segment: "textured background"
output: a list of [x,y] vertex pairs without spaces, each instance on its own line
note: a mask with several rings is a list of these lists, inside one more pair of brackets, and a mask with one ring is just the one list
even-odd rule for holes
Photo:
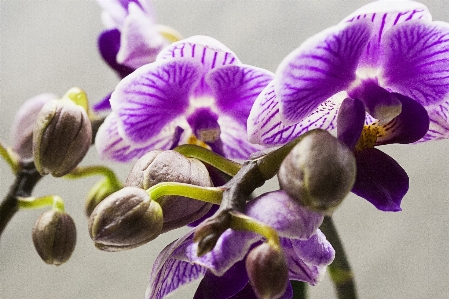
[[[411,187],[403,202],[401,213],[382,213],[363,200],[351,194],[334,215],[356,276],[360,298],[447,298],[448,288],[449,243],[448,158],[449,140],[412,146],[388,146],[381,148],[396,158],[410,175]],[[79,86],[86,90],[93,103],[115,87],[118,81],[114,73],[101,61],[96,48],[96,38],[102,29],[99,6],[92,0],[2,0],[0,8],[0,56],[1,72],[0,139],[9,142],[9,128],[15,112],[24,100],[40,93],[51,92],[61,95],[72,86]],[[10,223],[0,241],[0,297],[5,299],[20,298],[107,298],[112,299],[143,298],[152,263],[161,249],[185,230],[179,230],[162,236],[151,243],[127,252],[107,253],[96,250],[87,234],[87,221],[83,214],[83,199],[89,188],[98,178],[69,181],[47,177],[36,188],[35,195],[58,194],[65,198],[67,210],[75,219],[78,231],[78,244],[70,262],[58,267],[49,266],[42,262],[34,250],[31,238],[31,227],[41,211],[26,211],[18,213]],[[370,1],[325,1],[237,0],[203,1],[156,0],[155,7],[159,23],[169,25],[177,29],[186,37],[197,34],[212,35],[233,50],[243,62],[274,71],[281,59],[309,36],[335,24],[352,11]],[[447,1],[429,0],[425,2],[433,13],[435,20],[449,21]],[[334,298],[334,292],[326,276],[321,284],[311,289],[311,298]],[[13,178],[5,162],[0,162],[0,196],[6,194]],[[195,288],[190,286],[177,293],[176,298],[191,298]],[[130,165],[114,165],[121,178],[126,178]],[[83,165],[96,163],[96,153],[92,150]]]

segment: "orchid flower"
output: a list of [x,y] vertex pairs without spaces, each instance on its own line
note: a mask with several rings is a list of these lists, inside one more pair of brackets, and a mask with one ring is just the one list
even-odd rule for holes
[[[255,143],[267,145],[282,144],[313,128],[321,128],[335,132],[342,141],[355,150],[357,164],[357,176],[353,192],[369,201],[382,211],[399,211],[401,201],[408,189],[408,176],[395,160],[373,146],[391,143],[410,143],[447,137],[447,103],[449,91],[449,24],[442,22],[432,22],[430,13],[424,4],[412,1],[380,1],[368,4],[353,13],[336,26],[329,28],[310,38],[285,58],[277,69],[275,78],[258,97],[248,119],[249,140]],[[426,134],[429,128],[429,114],[431,132]]]
[[[197,256],[197,244],[192,241],[193,231],[170,244],[161,252],[154,264],[145,298],[158,299],[163,298],[183,285],[198,279],[202,279],[194,297],[195,299],[210,298],[220,299],[225,298],[257,298],[249,283],[244,261],[249,251],[261,242],[261,236],[254,233],[228,229],[223,233],[212,251],[200,257]],[[318,213],[312,212],[299,205],[283,191],[274,191],[262,195],[248,203],[245,212],[249,216],[275,229],[278,233],[289,270],[289,280],[295,280],[304,281],[314,285],[320,281],[328,265],[333,261],[335,254],[334,250],[323,234],[318,228],[323,220],[323,216]],[[292,290],[289,284],[282,299],[292,298]]]
[[[106,28],[98,38],[98,47],[101,55],[104,60],[112,69],[116,71],[120,78],[125,77],[139,67],[155,61],[157,55],[163,48],[172,42],[181,38],[179,33],[169,27],[156,24],[153,8],[149,0],[113,0],[107,1],[101,0],[97,0],[98,4],[103,8],[102,16],[102,20]],[[94,106],[94,109],[98,111],[110,109],[109,102],[110,94]]]
[[194,143],[207,144],[214,151],[230,159],[246,159],[252,153],[262,148],[249,142],[246,136],[246,123],[249,112],[257,96],[273,77],[271,72],[255,67],[242,64],[233,52],[212,37],[196,36],[169,45],[159,54],[155,62],[141,67],[125,78],[118,84],[110,99],[112,111],[100,128],[95,141],[98,151],[102,157],[118,161],[127,161],[141,156],[146,152],[153,149],[171,149],[179,144]]

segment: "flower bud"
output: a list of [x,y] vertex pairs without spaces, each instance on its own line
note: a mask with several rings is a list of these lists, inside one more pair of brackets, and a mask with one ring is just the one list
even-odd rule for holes
[[[44,105],[38,115],[33,134],[33,152],[35,164],[38,171],[43,175],[50,173],[56,177],[62,176],[73,170],[86,154],[91,144],[92,136],[92,130],[89,118],[84,108],[67,97],[64,97],[60,100],[52,100]],[[69,94],[73,96],[73,92]]]
[[107,178],[103,178],[94,185],[90,190],[87,196],[85,204],[85,212],[88,218],[92,212],[99,203],[113,193],[119,190],[118,186],[112,184]]
[[288,267],[283,253],[280,247],[276,246],[272,246],[267,243],[263,243],[252,250],[248,255],[245,263],[250,283],[258,298],[267,299],[276,299],[281,297],[285,293],[288,282]]
[[125,187],[109,196],[98,204],[92,213],[89,219],[89,232],[90,236],[100,249],[110,251],[118,251],[133,248],[144,244],[154,239],[161,233],[163,221],[162,209],[158,203],[151,200],[146,191],[135,187]]
[[[140,188],[147,189],[161,182],[175,182],[186,183],[206,187],[213,186],[207,170],[203,163],[196,159],[191,158],[187,158],[178,152],[170,150],[164,151],[158,150],[154,150],[141,157],[135,164],[130,173],[125,184],[127,186],[135,186]],[[211,204],[189,198],[178,196],[165,196],[158,201],[161,205],[164,216],[164,224],[162,232],[181,227],[202,217],[209,211]]]
[[48,102],[52,100],[56,100],[58,96],[48,93],[44,93],[36,96],[26,101],[20,108],[15,116],[11,129],[12,148],[20,157],[22,159],[32,158],[33,152],[32,148],[33,138],[33,129],[38,115],[42,107]]
[[75,248],[76,240],[76,228],[73,219],[66,213],[54,210],[50,210],[43,213],[36,221],[32,233],[32,237],[34,245],[38,253],[42,260],[49,264],[59,265],[65,263],[70,257]]
[[278,173],[279,182],[282,189],[286,191],[289,196],[294,199],[302,205],[326,214],[330,214],[342,201],[351,190],[354,184],[356,175],[356,164],[354,155],[350,149],[326,131],[318,130],[306,136],[297,144],[287,156],[282,163]]

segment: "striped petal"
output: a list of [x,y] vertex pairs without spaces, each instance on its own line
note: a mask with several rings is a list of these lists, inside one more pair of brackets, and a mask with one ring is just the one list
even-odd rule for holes
[[428,109],[428,111],[430,122],[429,129],[423,138],[416,142],[422,142],[434,140],[438,140],[445,139],[449,138],[449,101],[445,101],[445,102],[437,106]]
[[178,127],[167,127],[163,130],[154,138],[143,144],[133,142],[128,139],[119,133],[118,120],[117,116],[113,113],[111,113],[100,127],[96,135],[95,144],[97,151],[102,159],[105,159],[120,162],[128,162],[140,157],[152,149],[170,149],[177,145],[183,130]]
[[132,141],[138,143],[145,143],[156,136],[160,134],[159,132],[170,123],[182,116],[189,106],[189,98],[194,88],[201,76],[202,68],[200,64],[192,60],[171,59],[157,62],[143,66],[122,80],[117,86],[110,99],[111,105],[113,110],[118,116],[125,135]]
[[273,79],[274,74],[266,70],[248,65],[225,65],[214,69],[209,72],[206,77],[206,81],[214,92],[217,108],[227,114],[231,115],[237,120],[242,123],[246,123],[249,114],[252,106],[255,100],[260,93],[268,84]]
[[373,25],[373,34],[367,46],[360,59],[360,67],[378,67],[378,62],[382,54],[383,48],[382,43],[382,38],[386,32],[394,26],[407,21],[418,19],[429,21],[433,20],[430,13],[426,6],[419,2],[399,0],[394,1],[388,0],[382,0],[378,1],[375,1],[364,6],[354,12],[341,22],[357,22],[360,20],[369,20]]
[[336,120],[338,112],[338,108],[343,100],[347,95],[344,91],[333,96],[322,103],[309,115],[301,121],[293,125],[285,125],[279,111],[279,103],[274,90],[274,84],[270,83],[262,92],[256,100],[253,106],[248,119],[248,138],[253,143],[268,145],[275,145],[284,144],[304,133],[313,129],[319,128],[333,132],[336,130]]
[[383,72],[382,76],[385,80],[385,86],[389,87],[393,90],[409,97],[419,102],[424,106],[429,106],[442,103],[446,99],[449,94],[449,24],[441,22],[428,22],[417,20],[404,23],[389,30],[384,36],[385,55],[382,61],[382,68]]
[[359,59],[371,35],[371,22],[346,23],[332,27],[310,38],[285,58],[276,71],[275,88],[276,94],[279,98],[280,105],[279,109],[284,123],[290,125],[301,121],[332,95],[347,89],[356,77],[356,70]]
[[[206,36],[194,36],[171,44],[161,51],[157,58],[158,60],[178,58],[189,58],[201,63],[204,68],[204,74],[207,74],[212,69],[221,66],[232,64],[241,64],[240,60],[237,57],[231,50],[221,43],[213,38]],[[212,92],[205,80],[205,76],[203,75],[200,82],[195,91],[195,96],[211,95]]]

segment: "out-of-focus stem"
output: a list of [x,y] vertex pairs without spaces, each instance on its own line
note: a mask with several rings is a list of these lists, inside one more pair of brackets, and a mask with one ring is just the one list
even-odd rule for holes
[[329,273],[332,281],[334,285],[339,299],[356,299],[358,298],[356,290],[355,283],[352,271],[348,261],[344,250],[343,245],[338,235],[338,233],[331,217],[326,216],[320,228],[325,235],[328,241],[331,243],[335,250],[335,258],[332,264],[328,266]]
[[305,282],[293,280],[290,282],[292,286],[293,291],[293,295],[292,299],[306,299],[307,297],[307,283]]

